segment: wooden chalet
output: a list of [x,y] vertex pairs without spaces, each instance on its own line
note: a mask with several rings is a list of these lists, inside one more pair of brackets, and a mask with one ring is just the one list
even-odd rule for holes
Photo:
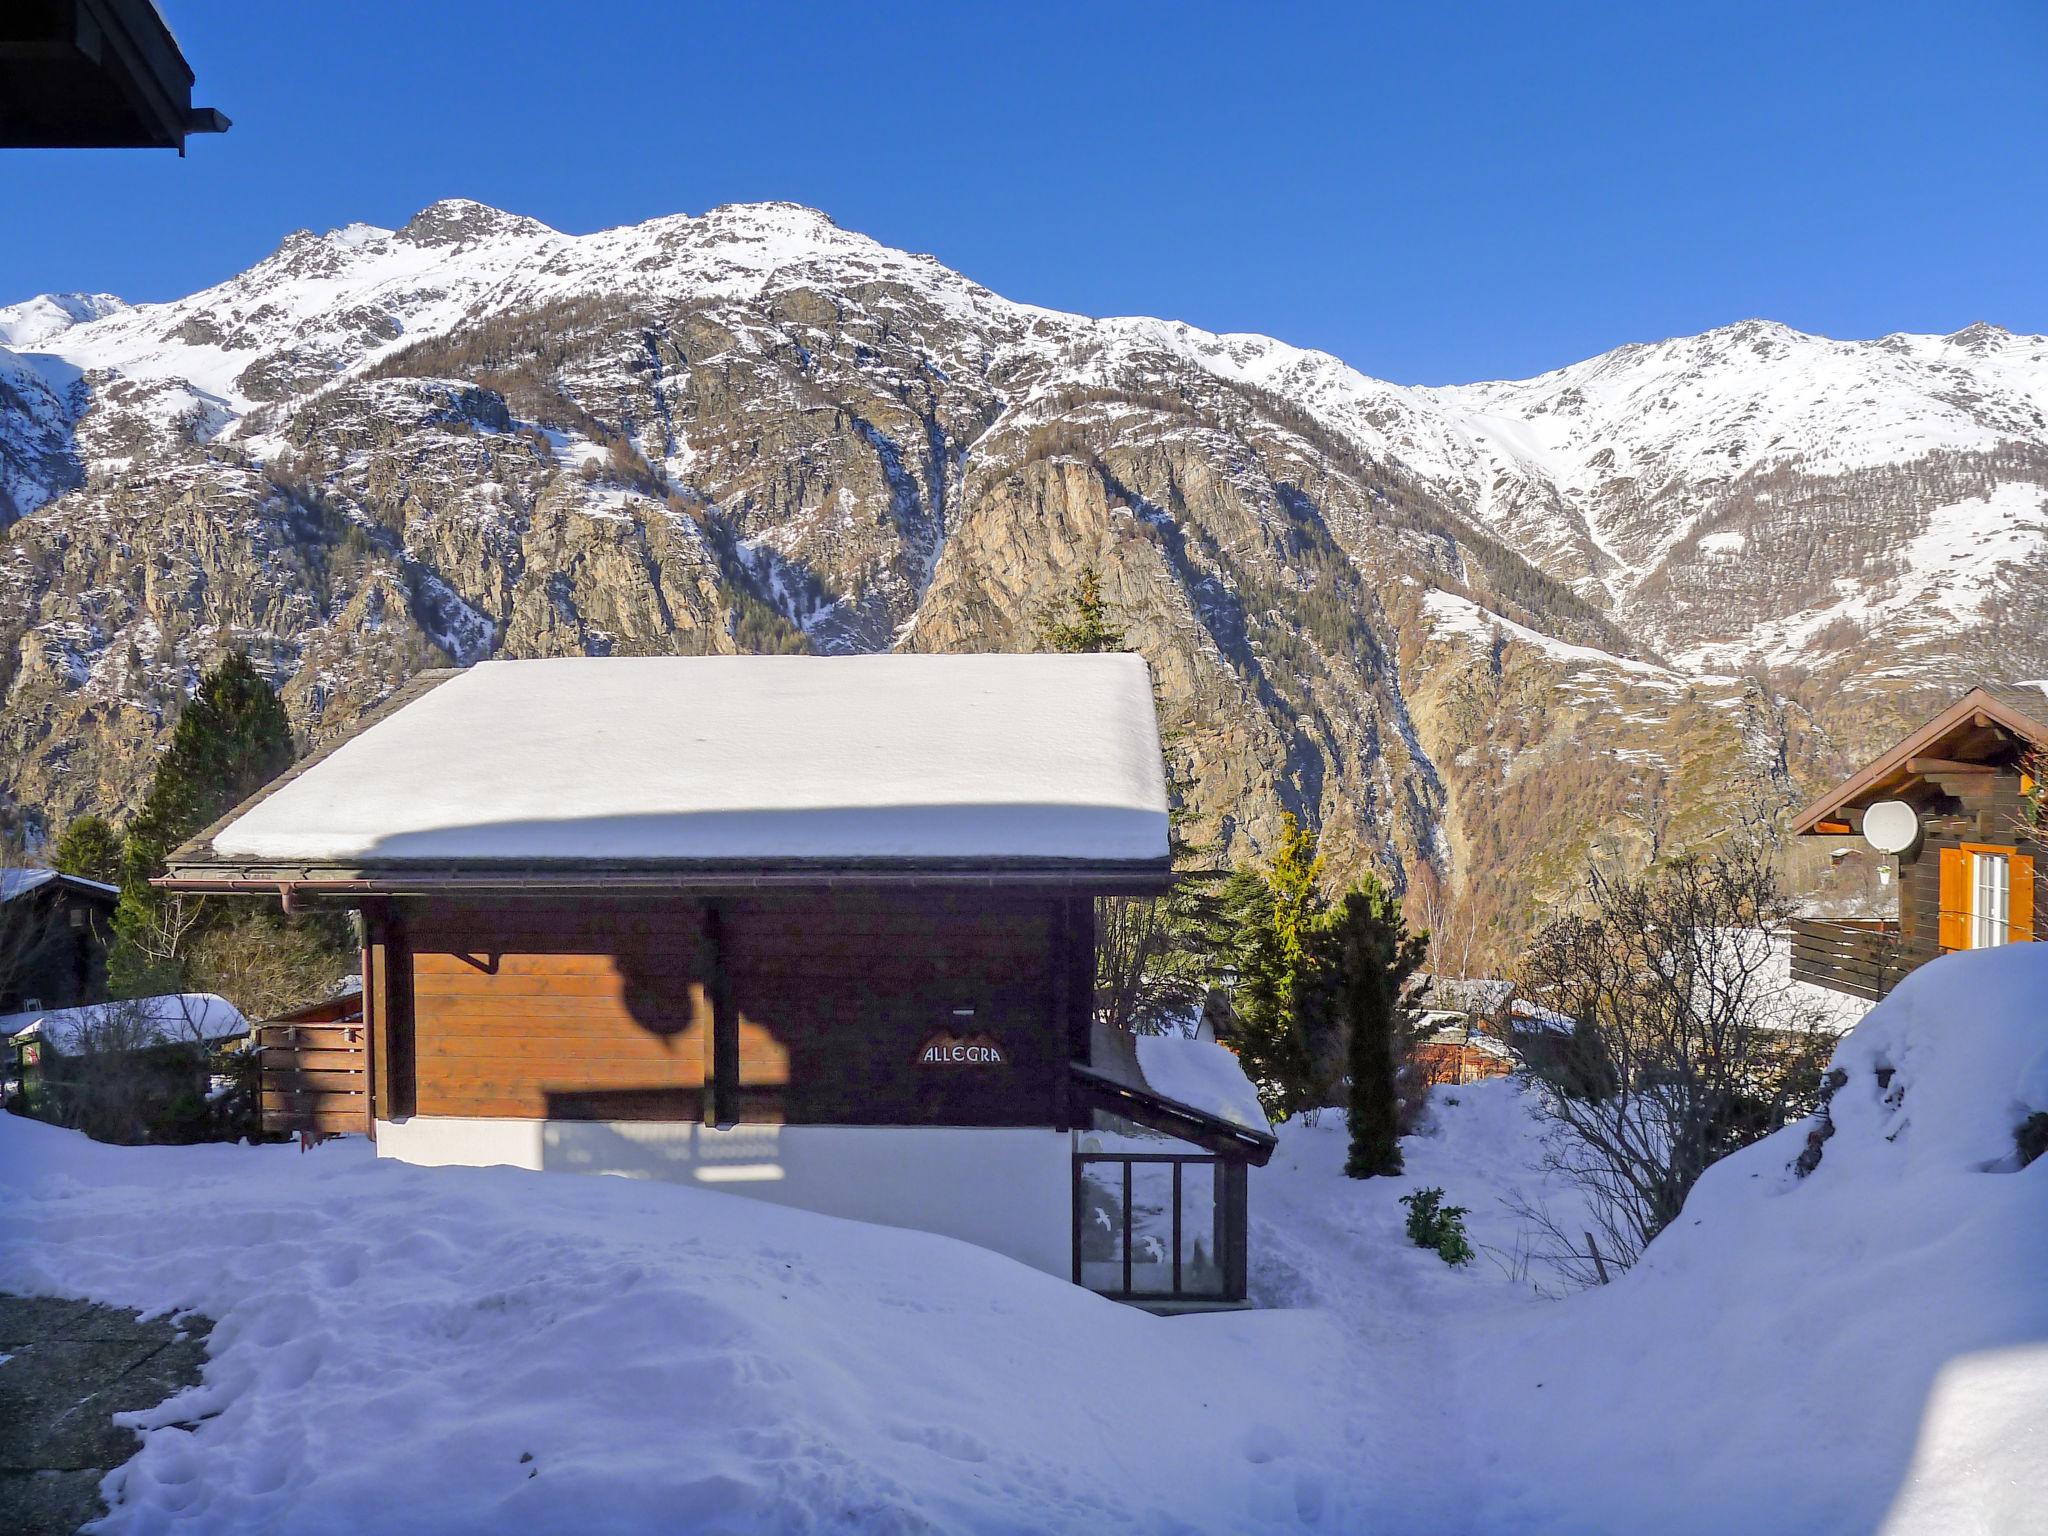
[[1895,860],[1896,915],[1848,921],[1799,920],[1794,923],[1791,960],[1794,977],[1871,1000],[1881,999],[1902,975],[1944,952],[2048,938],[2048,875],[2037,773],[2048,744],[2048,693],[2040,686],[1979,686],[1799,813],[1793,831],[1806,837],[1875,837],[1880,854]]
[[101,1001],[107,997],[107,956],[112,934],[112,915],[119,896],[118,887],[45,868],[0,867],[0,1015],[70,1008]]
[[1099,1056],[1091,1039],[1095,896],[1162,891],[1169,879],[1165,790],[1149,675],[1138,656],[578,658],[495,663],[419,677],[346,739],[308,760],[172,855],[166,887],[355,907],[365,941],[360,1016],[280,1020],[262,1032],[266,1114],[274,1130],[363,1130],[383,1155],[426,1164],[493,1164],[662,1178],[965,1239],[1081,1281],[1084,1193],[1107,1182],[1123,1191],[1122,1229],[1175,1234],[1165,1261],[1090,1271],[1097,1288],[1128,1296],[1229,1302],[1244,1295],[1245,1163],[1263,1162],[1274,1142],[1262,1119],[1161,1092],[1132,1061]]

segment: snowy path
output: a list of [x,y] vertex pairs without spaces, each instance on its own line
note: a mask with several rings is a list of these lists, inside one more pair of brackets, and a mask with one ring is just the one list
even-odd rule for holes
[[[1405,1172],[1397,1178],[1356,1181],[1342,1177],[1347,1135],[1341,1114],[1327,1113],[1316,1126],[1289,1124],[1271,1166],[1253,1185],[1254,1292],[1267,1305],[1315,1307],[1331,1316],[1343,1333],[1344,1431],[1367,1528],[1384,1531],[1482,1529],[1464,1524],[1495,1474],[1497,1422],[1486,1406],[1488,1372],[1472,1341],[1554,1305],[1514,1271],[1518,1224],[1500,1202],[1510,1192],[1569,1211],[1577,1196],[1540,1173],[1540,1130],[1513,1084],[1497,1082],[1438,1092],[1425,1132],[1404,1142]],[[1466,1223],[1480,1254],[1471,1264],[1454,1269],[1408,1241],[1400,1195],[1424,1186],[1443,1188],[1447,1204],[1468,1207]]]

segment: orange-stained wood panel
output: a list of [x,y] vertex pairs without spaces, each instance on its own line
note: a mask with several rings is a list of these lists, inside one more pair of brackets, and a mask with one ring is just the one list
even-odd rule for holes
[[[1073,1023],[1060,1017],[1058,899],[1052,894],[981,889],[855,889],[739,895],[717,903],[722,973],[715,964],[702,903],[682,899],[593,900],[577,897],[405,903],[419,1114],[699,1119],[713,1044],[713,992],[721,974],[731,996],[738,1073],[724,1107],[744,1121],[799,1124],[1054,1125]],[[994,1071],[938,1071],[917,1065],[920,1043],[965,1018],[1002,1041],[1008,1064]]]
[[419,1114],[549,1116],[553,1097],[594,1089],[643,1091],[686,1118],[698,1115],[711,1020],[701,906],[691,903],[514,902],[491,904],[420,903],[409,912]]

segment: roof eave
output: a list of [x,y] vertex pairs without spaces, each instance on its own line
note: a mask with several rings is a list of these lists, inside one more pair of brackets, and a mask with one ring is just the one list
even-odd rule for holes
[[696,893],[770,888],[897,885],[952,885],[1051,886],[1119,894],[1160,894],[1170,887],[1174,875],[1167,859],[1122,861],[1005,859],[814,861],[646,861],[602,864],[571,861],[491,862],[369,866],[329,866],[215,859],[177,859],[152,883],[162,889],[204,894],[251,893],[344,897],[462,894]]
[[1085,1091],[1098,1097],[1104,1109],[1164,1134],[1188,1141],[1220,1155],[1242,1158],[1253,1166],[1264,1167],[1276,1149],[1278,1137],[1270,1129],[1259,1130],[1132,1083],[1084,1063],[1069,1062],[1069,1072]]
[[1816,823],[1837,817],[1850,802],[1877,789],[1906,759],[1921,753],[1925,748],[1979,713],[2020,739],[2038,744],[2048,743],[2042,724],[2015,709],[1981,687],[1974,688],[1933,719],[1912,732],[1846,780],[1840,782],[1799,810],[1793,819],[1793,835],[1841,835],[1816,833]]

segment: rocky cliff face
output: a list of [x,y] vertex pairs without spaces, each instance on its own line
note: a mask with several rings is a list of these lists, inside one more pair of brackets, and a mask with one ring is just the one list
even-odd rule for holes
[[[1093,320],[1012,304],[928,259],[883,248],[792,205],[745,206],[577,238],[473,203],[443,202],[398,229],[301,233],[230,283],[165,306],[65,297],[0,312],[0,621],[6,640],[0,788],[28,830],[132,802],[182,696],[222,644],[241,644],[276,678],[309,745],[341,730],[419,666],[542,654],[1030,648],[1045,607],[1092,565],[1154,669],[1202,834],[1227,858],[1267,848],[1288,809],[1321,824],[1334,862],[1462,888],[1487,919],[1517,929],[1590,850],[1637,858],[1864,749],[1922,683],[1974,666],[2044,609],[2048,343],[1989,330],[1845,345],[1756,324],[1619,353],[1527,383],[1426,391],[1376,383],[1321,354],[1149,320]],[[1895,677],[1857,675],[1896,654]]]

